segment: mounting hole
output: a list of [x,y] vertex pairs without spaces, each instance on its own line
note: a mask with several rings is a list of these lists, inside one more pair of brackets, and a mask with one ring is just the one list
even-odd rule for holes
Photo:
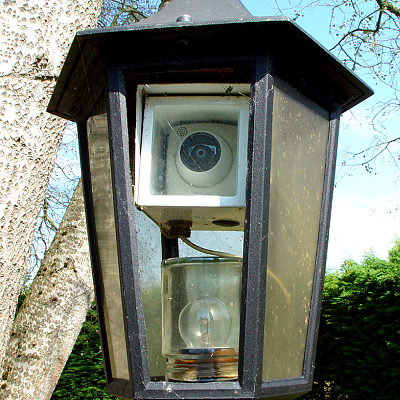
[[216,220],[212,221],[213,224],[218,226],[225,227],[235,227],[241,224],[240,223],[240,222],[236,220],[226,219],[218,219],[220,220]]

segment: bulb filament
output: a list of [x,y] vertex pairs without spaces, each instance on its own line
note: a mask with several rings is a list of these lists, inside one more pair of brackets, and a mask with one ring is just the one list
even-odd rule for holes
[[201,337],[201,346],[204,347],[210,347],[210,336],[212,328],[211,327],[211,321],[212,317],[210,311],[205,309],[198,311],[197,321],[199,324],[200,330],[199,334]]

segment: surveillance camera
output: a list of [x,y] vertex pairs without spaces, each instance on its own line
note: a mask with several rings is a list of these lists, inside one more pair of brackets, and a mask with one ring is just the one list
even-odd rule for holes
[[[237,174],[235,166],[237,147],[237,126],[219,122],[205,123],[190,122],[178,126],[170,132],[166,157],[166,176],[167,194],[186,195],[202,194],[207,195],[234,195],[237,189],[235,182]],[[184,135],[177,133],[185,131]]]
[[[137,138],[136,163],[140,167],[135,171],[136,179],[135,199],[137,205],[144,210],[158,223],[171,217],[171,213],[185,213],[185,218],[192,220],[198,218],[203,220],[204,229],[214,221],[227,220],[227,215],[232,213],[232,208],[244,210],[247,145],[247,135],[249,115],[249,105],[245,96],[230,93],[229,96],[222,94],[206,95],[149,95],[137,104],[143,105],[143,109],[138,109],[137,113],[143,113],[143,121],[137,128],[139,134]],[[241,222],[218,225],[226,228],[241,225],[244,216],[240,215]],[[194,224],[195,228],[199,226],[199,222]]]
[[[197,187],[203,188],[212,187],[218,184],[225,179],[231,169],[233,159],[231,146],[224,138],[216,133],[209,130],[202,129],[191,134],[184,139],[175,155],[177,171],[182,179],[188,184]],[[212,128],[222,129],[221,124],[215,124]]]

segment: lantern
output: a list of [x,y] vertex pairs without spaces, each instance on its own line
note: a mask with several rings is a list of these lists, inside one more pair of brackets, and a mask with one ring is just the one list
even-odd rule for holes
[[77,123],[78,129],[88,230],[108,391],[123,398],[196,399],[292,399],[311,389],[326,256],[340,114],[372,95],[372,90],[287,17],[252,17],[238,0],[193,1],[174,0],[153,16],[132,25],[79,32],[75,37],[47,110]]

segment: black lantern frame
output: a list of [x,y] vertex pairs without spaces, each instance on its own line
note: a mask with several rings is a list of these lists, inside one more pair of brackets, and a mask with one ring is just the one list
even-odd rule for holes
[[[160,22],[161,17],[124,27],[91,30],[78,33],[72,45],[48,108],[52,113],[77,122],[89,239],[108,391],[123,398],[152,399],[249,399],[258,398],[291,399],[311,390],[318,330],[327,247],[340,114],[369,97],[373,91],[289,19],[284,17],[262,18],[252,17],[239,7],[228,19],[181,22]],[[201,383],[159,382],[151,379],[146,345],[146,331],[141,299],[133,197],[134,145],[131,138],[136,118],[135,93],[137,84],[163,83],[241,83],[250,83],[250,112],[243,261],[239,365],[238,381]],[[330,123],[315,270],[302,377],[262,381],[264,322],[268,249],[269,200],[274,79],[277,75],[330,113]],[[129,379],[118,379],[113,376],[110,358],[110,345],[106,333],[102,269],[93,201],[90,158],[87,135],[87,121],[97,108],[107,113],[112,187],[112,207],[115,217],[115,241],[119,267],[124,326],[129,374]],[[163,236],[163,259],[178,255],[177,241]]]

